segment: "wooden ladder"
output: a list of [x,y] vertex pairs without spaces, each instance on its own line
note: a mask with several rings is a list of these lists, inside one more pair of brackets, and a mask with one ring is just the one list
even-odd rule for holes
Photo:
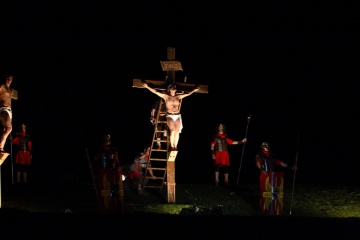
[[[168,161],[174,161],[176,157],[177,152],[171,152],[170,147],[170,133],[167,124],[166,118],[166,114],[165,101],[161,98],[159,98],[160,103],[157,110],[155,118],[154,131],[150,151],[149,155],[148,166],[151,165],[151,169],[155,177],[154,179],[149,173],[149,168],[146,169],[145,176],[146,180],[143,183],[143,188],[146,189],[146,188],[159,189],[162,193],[163,188],[167,183],[167,170]],[[161,143],[161,148],[159,149],[157,143]],[[160,133],[161,138],[157,139]],[[180,101],[180,109],[181,107],[181,99]]]
[[[161,193],[163,188],[166,183],[167,164],[167,160],[169,155],[168,149],[169,149],[168,133],[168,129],[166,119],[166,112],[160,110],[164,108],[165,101],[161,98],[159,98],[160,103],[157,110],[155,118],[154,131],[150,151],[149,155],[148,166],[151,164],[151,169],[155,177],[153,179],[149,173],[149,168],[146,169],[145,177],[146,179],[143,183],[143,188],[159,189]],[[161,144],[161,148],[159,150],[157,142]],[[157,138],[160,134],[160,139]]]

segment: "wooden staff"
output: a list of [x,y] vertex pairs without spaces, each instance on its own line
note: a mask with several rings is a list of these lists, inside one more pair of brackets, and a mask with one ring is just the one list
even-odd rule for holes
[[93,184],[95,189],[96,199],[97,197],[97,202],[101,201],[99,199],[99,197],[97,187],[95,180],[93,171],[92,167],[92,163],[91,163],[87,147],[85,147],[86,154],[88,161],[89,166],[91,175],[92,176]]
[[[95,181],[92,165],[92,163],[90,159],[89,153],[85,143],[86,142],[84,142],[86,155],[88,161],[88,165],[90,169],[90,172],[92,179],[95,190],[96,197],[98,204],[100,201],[98,193],[97,186],[97,185]],[[81,127],[81,131],[83,139],[85,141],[85,136],[83,131]]]
[[292,189],[292,193],[290,205],[290,210],[289,215],[291,215],[292,207],[293,200],[294,190],[295,179],[297,167],[298,156],[299,140],[299,134],[298,132],[297,148],[295,159],[295,166],[293,178]]
[[[237,181],[237,185],[239,181],[240,174],[242,163],[244,153],[245,147],[246,140],[243,145],[242,154],[240,163],[238,176]],[[251,116],[250,114],[247,118],[247,125],[246,129],[245,138],[247,138],[248,129],[251,117]]]

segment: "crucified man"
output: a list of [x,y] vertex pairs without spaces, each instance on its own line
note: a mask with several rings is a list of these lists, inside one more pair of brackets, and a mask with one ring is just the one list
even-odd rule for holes
[[180,111],[180,104],[182,99],[200,90],[199,86],[191,91],[191,92],[183,94],[176,94],[176,84],[171,84],[169,85],[166,93],[162,93],[157,91],[157,90],[150,87],[145,83],[141,85],[160,97],[164,99],[166,107],[167,112],[166,116],[167,122],[168,127],[170,131],[170,139],[171,151],[177,151],[177,147],[179,139],[180,134],[182,129],[182,121]]
[[11,75],[7,75],[4,80],[2,80],[0,87],[0,120],[2,124],[3,128],[3,132],[1,133],[0,142],[0,153],[6,153],[4,150],[4,146],[8,137],[12,130],[12,118],[11,101],[13,97],[14,93],[14,91],[10,86],[13,80],[13,76]]

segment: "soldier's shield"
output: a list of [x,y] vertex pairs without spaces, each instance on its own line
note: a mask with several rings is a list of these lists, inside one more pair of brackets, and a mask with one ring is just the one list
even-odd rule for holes
[[260,213],[264,215],[281,215],[283,210],[284,186],[284,172],[270,172],[264,173],[263,171],[260,175]]
[[98,187],[100,191],[98,191],[99,197],[99,208],[101,213],[113,213],[122,212],[123,208],[123,200],[124,194],[123,190],[122,173],[122,169],[110,168],[103,169],[98,169]]

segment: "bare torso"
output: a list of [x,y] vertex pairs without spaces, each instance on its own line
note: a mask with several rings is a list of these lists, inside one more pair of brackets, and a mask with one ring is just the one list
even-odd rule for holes
[[4,84],[0,86],[0,107],[11,107],[12,90]]
[[180,98],[181,97],[177,96],[166,95],[166,101],[165,99],[167,111],[168,113],[172,113],[176,114],[180,112]]

